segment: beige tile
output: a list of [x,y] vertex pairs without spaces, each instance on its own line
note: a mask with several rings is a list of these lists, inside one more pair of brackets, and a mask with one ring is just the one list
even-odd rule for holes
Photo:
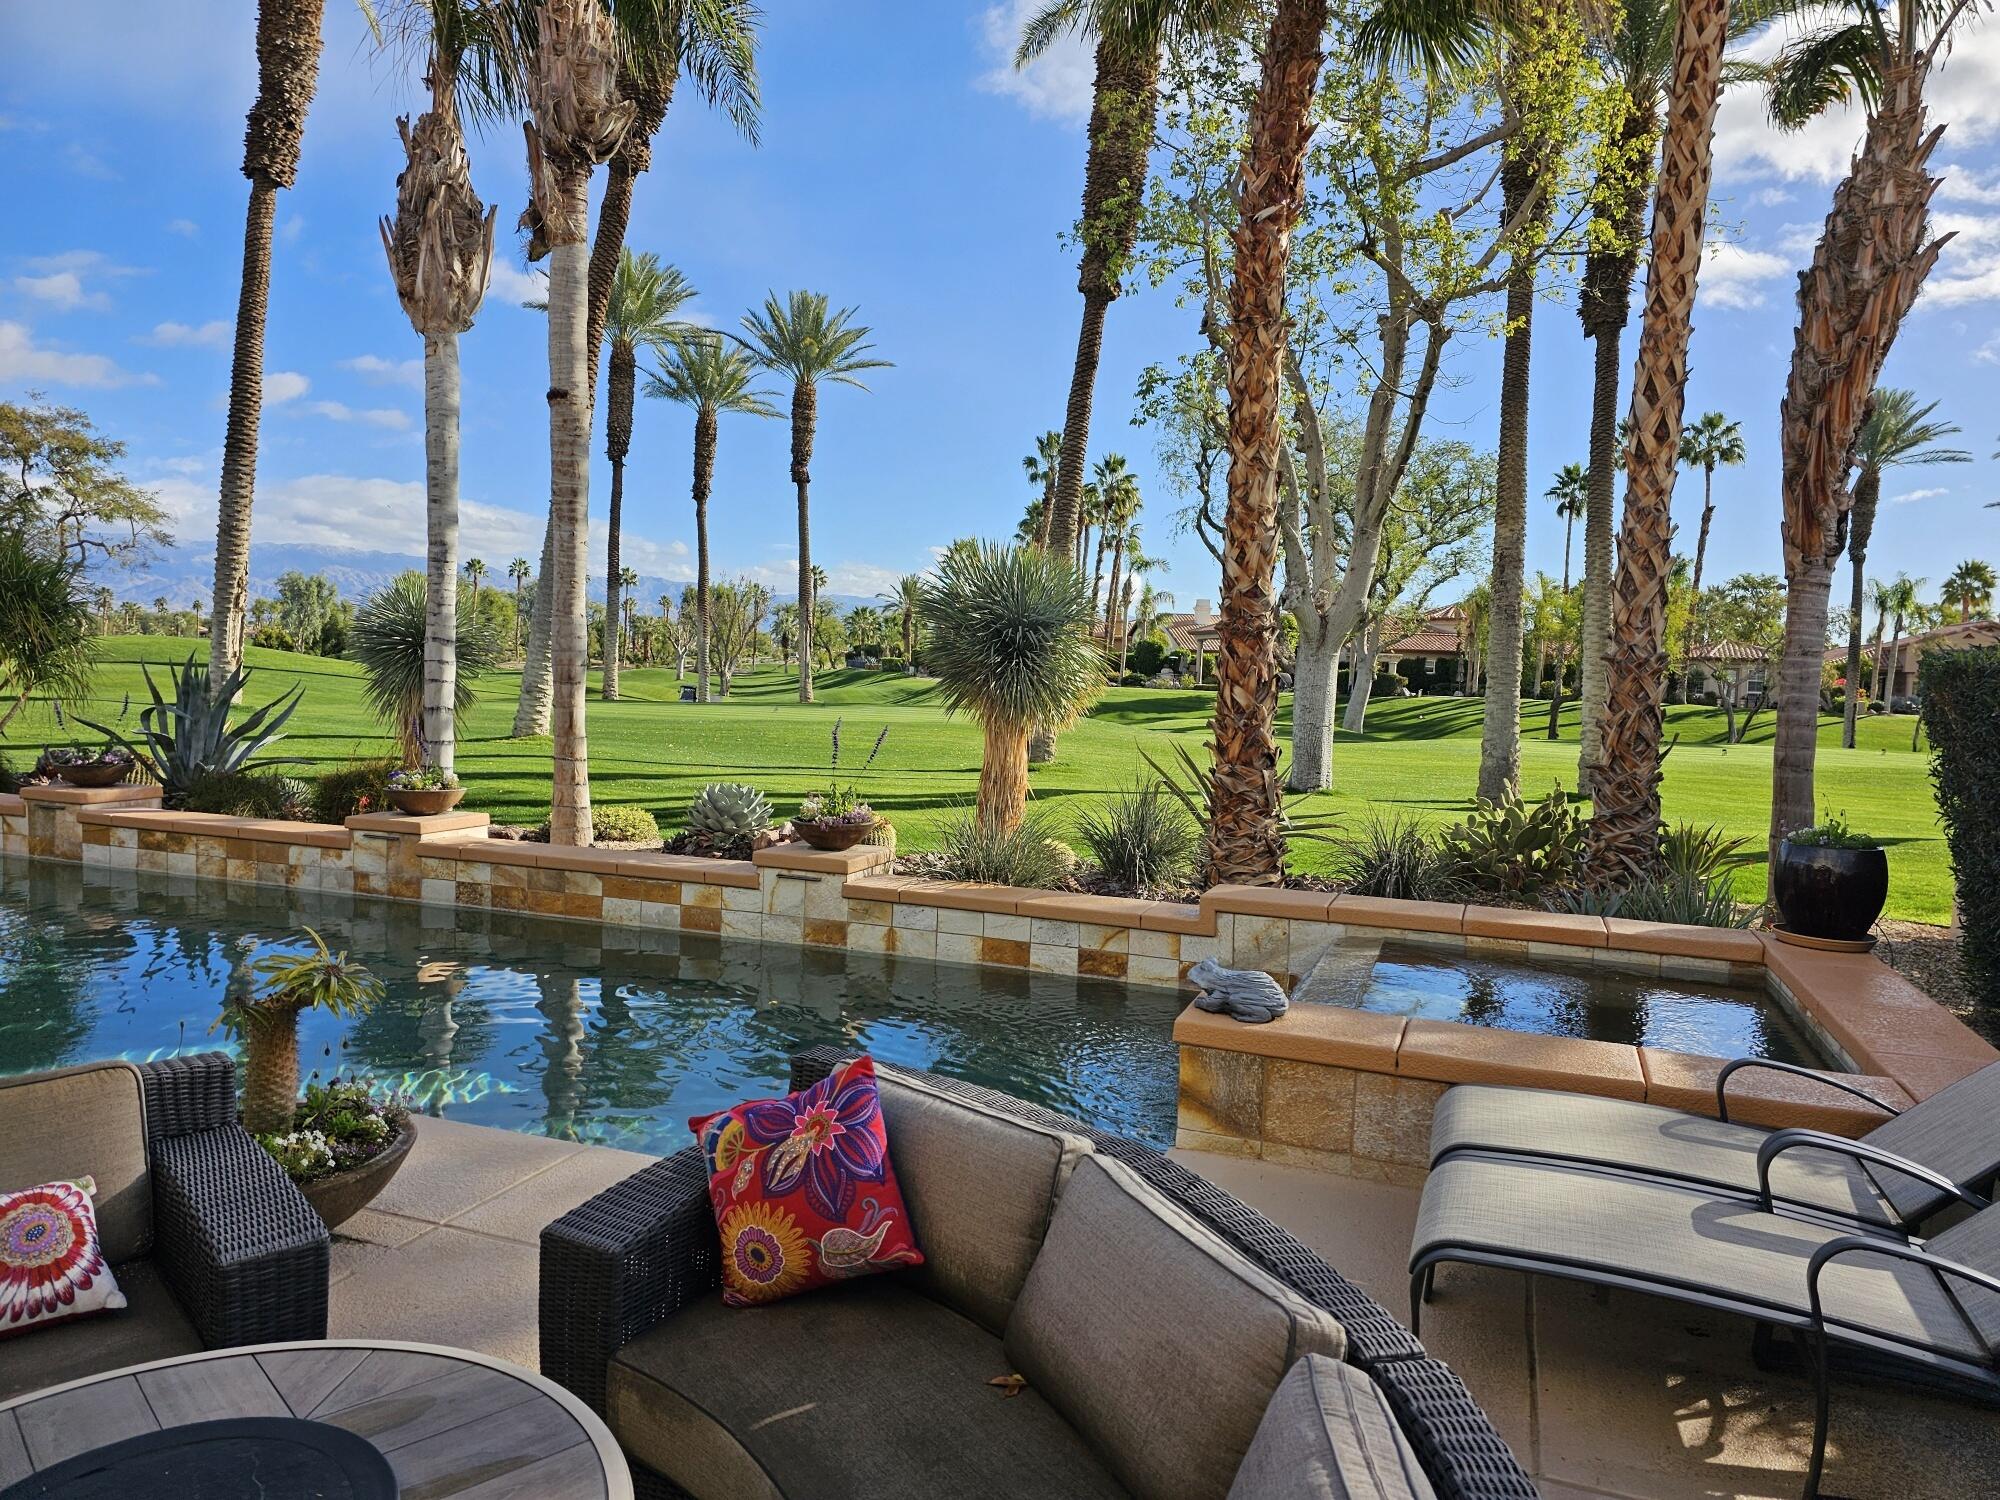
[[941,913],[939,908],[906,903],[900,903],[893,908],[893,925],[901,931],[935,933],[941,930]]
[[927,960],[936,958],[940,935],[933,930],[909,929],[898,926],[891,930],[895,952],[900,956],[916,959]]
[[937,929],[941,935],[978,936],[983,934],[985,913],[978,911],[963,910],[952,908],[937,908]]
[[[976,935],[942,930],[937,935],[936,958],[941,961],[963,964],[975,964],[979,962],[979,946],[984,939]],[[954,915],[946,909],[945,916]]]
[[449,1228],[478,1232],[531,1245],[538,1243],[542,1227],[608,1188],[655,1162],[656,1158],[645,1154],[592,1146],[579,1151],[451,1220]]
[[1179,1088],[1179,1124],[1205,1133],[1255,1141],[1260,1138],[1265,1060],[1254,1055],[1200,1047],[1180,1047]]
[[1033,919],[1008,914],[991,912],[984,914],[983,935],[989,938],[1026,944],[1032,942]]
[[[1029,941],[1036,946],[1063,947],[1073,949],[1079,944],[1079,931],[1076,922],[1035,917],[1030,919]],[[1014,934],[994,932],[989,917],[988,936],[1011,936]]]
[[763,909],[767,913],[799,918],[803,917],[806,886],[804,882],[767,871],[762,876]]
[[[725,908],[721,914],[721,936],[755,941],[762,936],[762,915],[760,911]],[[731,891],[730,894],[753,895],[757,893]]]
[[1351,1154],[1354,1145],[1355,1072],[1350,1069],[1276,1058],[1265,1060],[1261,1134],[1267,1145],[1274,1143],[1325,1153]]
[[538,1251],[535,1246],[452,1228],[439,1228],[394,1251],[375,1250],[330,1291],[329,1332],[332,1337],[397,1339],[417,1337],[426,1342],[473,1349],[533,1368],[538,1361]]
[[426,1117],[420,1120],[417,1141],[401,1169],[371,1206],[382,1211],[438,1223],[451,1218],[575,1152],[578,1146],[520,1133]]
[[1180,966],[1179,961],[1173,958],[1159,958],[1132,954],[1127,956],[1126,979],[1131,983],[1170,988],[1178,987]]
[[1038,972],[1073,976],[1078,972],[1077,953],[1074,945],[1057,945],[1036,942],[1029,946],[1028,966]]
[[1437,1102],[1447,1086],[1425,1080],[1357,1072],[1354,1112],[1354,1155],[1398,1165],[1422,1167],[1429,1163],[1432,1120]]

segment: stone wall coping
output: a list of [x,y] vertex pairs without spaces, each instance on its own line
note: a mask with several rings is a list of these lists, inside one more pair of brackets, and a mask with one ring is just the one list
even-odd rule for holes
[[1407,931],[1459,934],[1463,932],[1464,904],[1421,901],[1410,901],[1342,894],[1334,898],[1329,909],[1330,920],[1345,925],[1395,928]]
[[1176,1020],[1172,1033],[1176,1043],[1298,1061],[1349,1067],[1372,1072],[1393,1073],[1407,1023],[1404,1017],[1382,1015],[1334,1005],[1306,1004],[1294,1007],[1276,1021],[1260,1024],[1244,1023],[1188,1005]]
[[1610,948],[1672,956],[1704,958],[1750,965],[1764,964],[1764,945],[1759,935],[1751,930],[1679,925],[1608,916],[1603,919]]
[[752,864],[757,867],[849,876],[860,876],[893,863],[894,852],[885,846],[859,845],[845,851],[828,851],[815,849],[801,842],[775,845],[753,852]]
[[254,819],[151,808],[84,807],[75,814],[79,826],[108,826],[177,833],[193,836],[329,848],[351,848],[352,834],[340,825],[281,820]]
[[1551,1036],[1444,1021],[1414,1019],[1408,1022],[1397,1056],[1396,1071],[1401,1075],[1448,1083],[1479,1083],[1548,1088],[1643,1101],[1646,1085],[1636,1046],[1585,1039]]
[[472,811],[461,812],[453,811],[434,815],[413,815],[394,813],[369,813],[350,816],[345,821],[345,827],[357,831],[388,833],[421,838],[434,834],[490,826],[490,815]]
[[1209,889],[1202,894],[1201,905],[1205,912],[1236,914],[1309,921],[1327,921],[1334,896],[1332,892],[1256,886],[1220,885]]
[[125,783],[107,787],[91,788],[52,784],[21,787],[20,795],[24,801],[86,806],[144,803],[158,804],[163,796],[163,789],[156,785]]
[[[1875,1111],[1833,1089],[1818,1087],[1808,1080],[1771,1070],[1749,1069],[1731,1077],[1728,1094],[1731,1119],[1768,1128],[1803,1126],[1856,1137],[1885,1122],[1887,1111]],[[1647,1102],[1711,1118],[1716,1115],[1716,1080],[1724,1061],[1720,1058],[1642,1046],[1638,1050],[1647,1085]],[[1915,1101],[1890,1077],[1861,1074],[1837,1074],[1841,1082],[1862,1089],[1899,1111]]]
[[760,882],[755,868],[744,861],[713,860],[648,851],[581,848],[497,839],[455,841],[442,839],[422,841],[416,846],[421,857],[472,863],[503,864],[591,873],[619,878],[689,883],[757,890]]
[[1609,944],[1603,917],[1468,904],[1463,908],[1463,935],[1588,948],[1605,948]]
[[10,794],[0,794],[0,815],[9,815],[25,813],[26,808],[26,801],[18,794]]

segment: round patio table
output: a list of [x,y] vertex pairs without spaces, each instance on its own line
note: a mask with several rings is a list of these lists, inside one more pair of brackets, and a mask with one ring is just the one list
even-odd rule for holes
[[[330,1340],[219,1350],[117,1370],[0,1404],[0,1498],[38,1496],[37,1475],[59,1484],[78,1471],[72,1460],[97,1450],[154,1451],[126,1440],[200,1426],[266,1419],[271,1432],[302,1422],[358,1437],[385,1459],[400,1494],[448,1494],[459,1500],[633,1500],[633,1483],[615,1440],[595,1414],[571,1393],[530,1371],[474,1352],[412,1343]],[[174,1472],[162,1457],[162,1476]]]

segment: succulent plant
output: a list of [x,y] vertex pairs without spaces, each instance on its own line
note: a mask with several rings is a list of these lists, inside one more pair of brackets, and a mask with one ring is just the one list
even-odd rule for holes
[[771,827],[772,809],[768,798],[754,787],[738,783],[717,783],[706,786],[690,803],[686,821],[689,832],[705,836],[719,848],[748,848],[757,834]]

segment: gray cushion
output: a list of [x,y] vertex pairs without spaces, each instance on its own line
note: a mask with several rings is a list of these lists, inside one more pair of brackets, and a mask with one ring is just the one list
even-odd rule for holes
[[1079,1162],[1061,1196],[1044,1245],[1007,1325],[1005,1346],[1021,1374],[1086,1436],[1124,1484],[1144,1500],[1223,1500],[1274,1391],[1297,1358],[1315,1351],[1338,1359],[1345,1350],[1344,1331],[1332,1317],[1265,1273],[1114,1160],[1095,1153]]
[[204,1345],[158,1272],[156,1263],[142,1260],[115,1265],[112,1271],[129,1303],[126,1308],[93,1314],[0,1339],[0,1401],[127,1366],[199,1352]]
[[1434,1491],[1379,1388],[1361,1370],[1314,1354],[1298,1361],[1275,1392],[1228,1494],[1228,1500],[1434,1500]]
[[1011,1370],[998,1338],[894,1276],[878,1276],[752,1309],[729,1309],[711,1295],[624,1348],[610,1366],[606,1415],[622,1446],[641,1463],[703,1500],[873,1500],[906,1496],[937,1500],[1088,1500],[1125,1495],[1076,1432],[1032,1389],[1009,1398],[987,1382]]
[[892,1161],[926,1265],[906,1274],[925,1291],[996,1334],[1001,1333],[1045,1235],[1056,1196],[1078,1158],[1091,1149],[1083,1137],[1038,1128],[949,1095],[923,1083],[885,1074],[879,1079],[884,1121]]
[[112,1061],[52,1072],[0,1079],[0,1192],[16,1191],[51,1181],[95,1178],[94,1204],[104,1256],[113,1264],[147,1255],[152,1241],[151,1189],[147,1165],[143,1083],[136,1067]]
[[[1963,1186],[1982,1183],[2000,1172],[2000,1063],[1993,1063],[1943,1089],[1871,1131],[1864,1140],[1904,1158],[1926,1166]],[[1883,1192],[1909,1220],[1918,1220],[1939,1209],[1948,1199],[1933,1188],[1887,1169],[1876,1168],[1876,1177]]]

